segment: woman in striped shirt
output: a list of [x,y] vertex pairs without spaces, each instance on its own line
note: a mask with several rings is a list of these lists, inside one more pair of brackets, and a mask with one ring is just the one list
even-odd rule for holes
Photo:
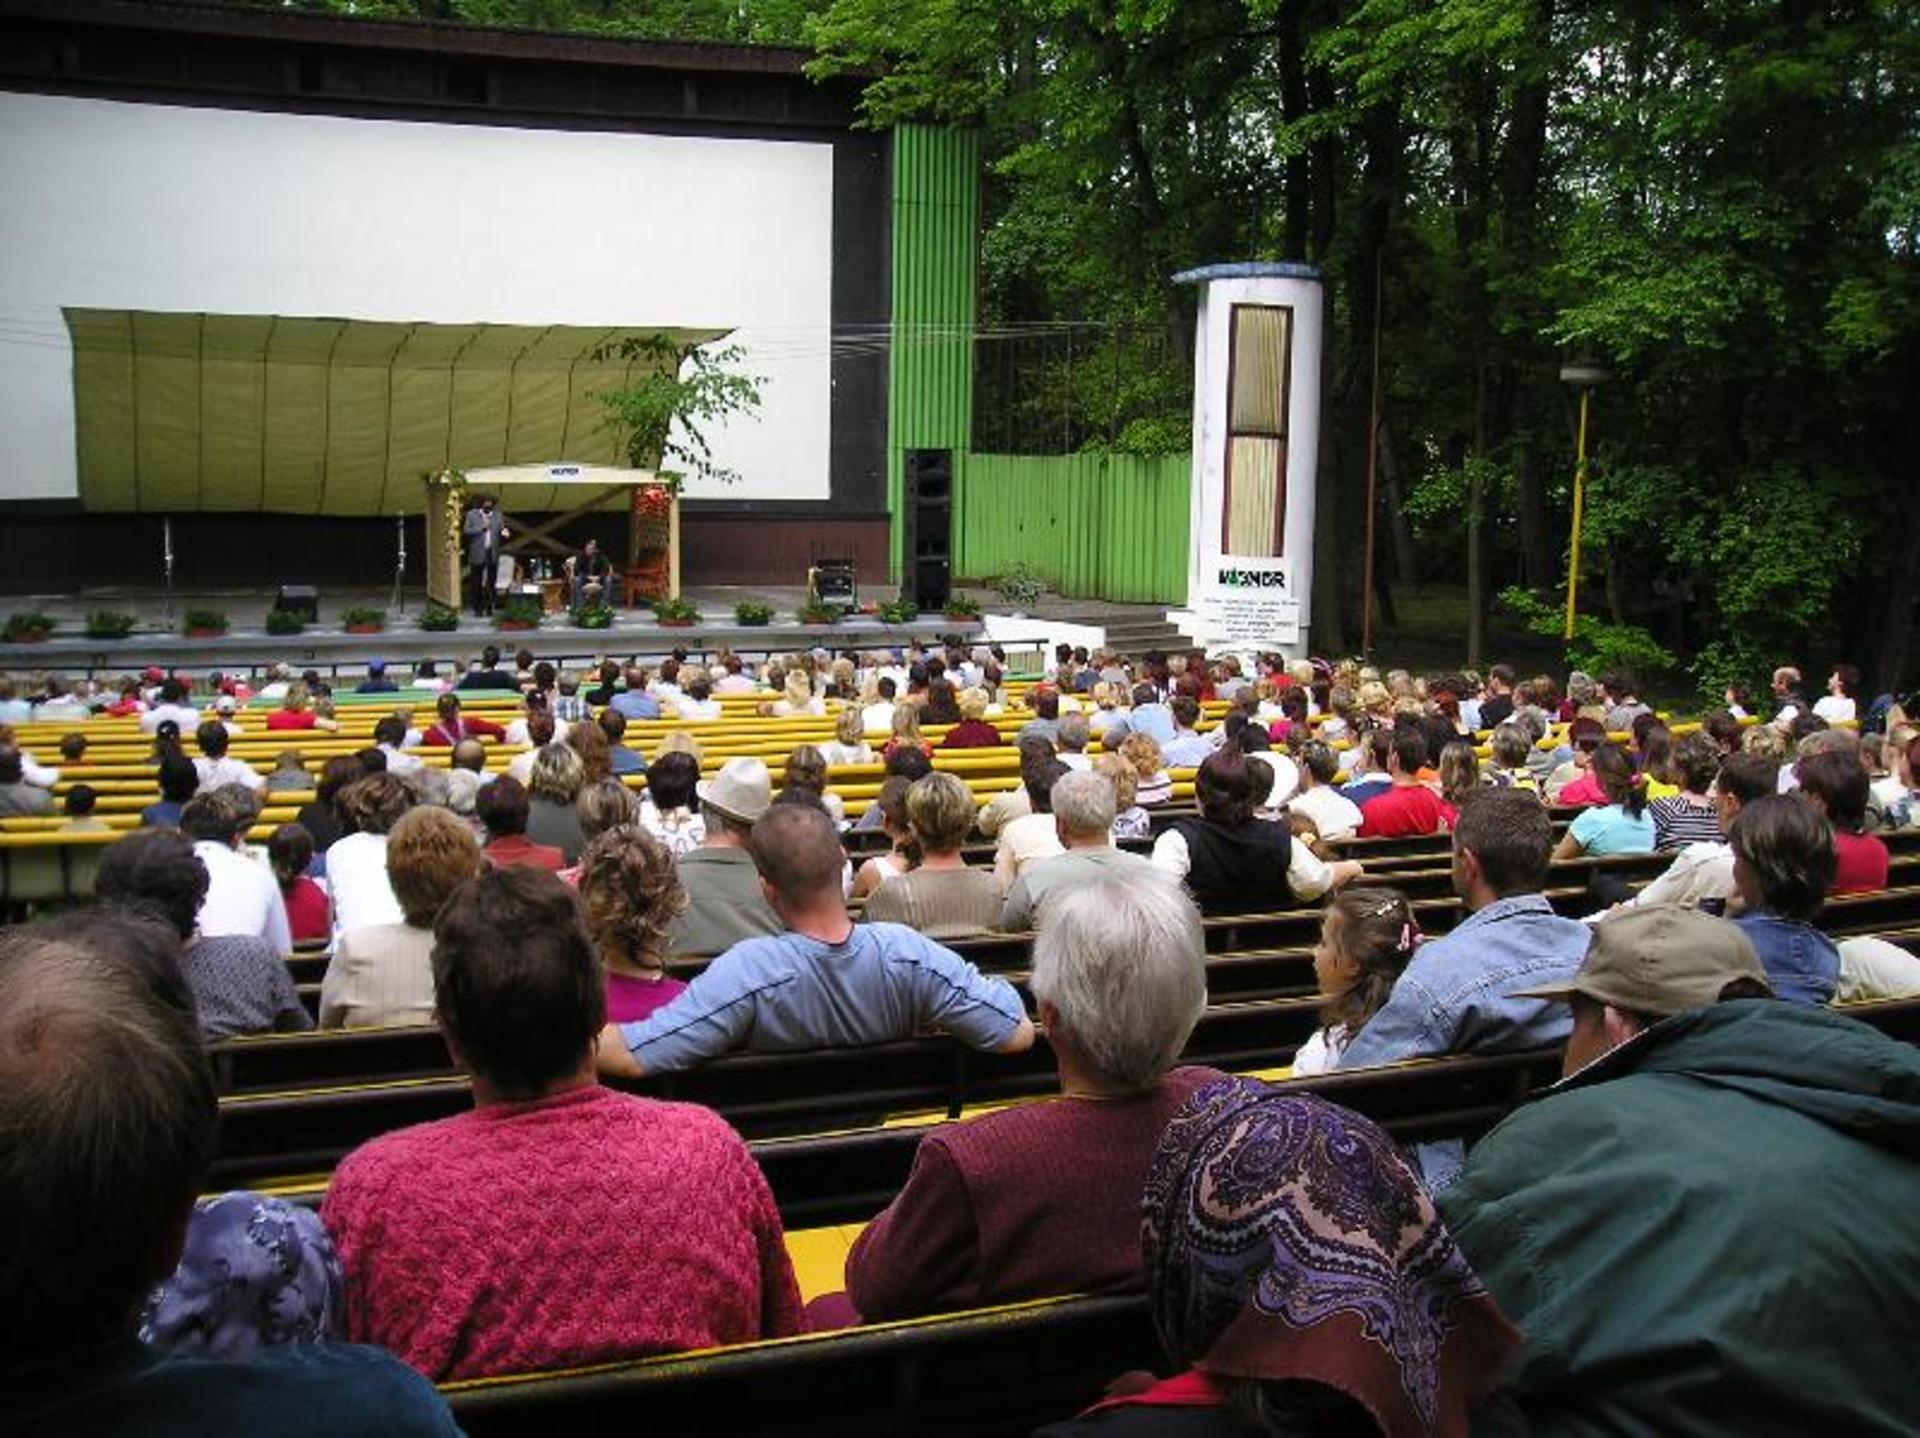
[[1657,852],[1676,851],[1696,842],[1722,843],[1716,805],[1710,791],[1718,772],[1721,755],[1718,743],[1703,730],[1688,735],[1673,748],[1671,772],[1681,788],[1680,794],[1658,799],[1650,805]]

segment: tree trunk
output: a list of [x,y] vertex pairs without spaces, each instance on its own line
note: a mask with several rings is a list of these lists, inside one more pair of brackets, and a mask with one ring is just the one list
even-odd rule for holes
[[1485,468],[1481,462],[1471,462],[1468,471],[1467,505],[1467,665],[1476,668],[1481,665],[1484,651],[1487,609],[1485,547],[1482,533],[1484,506],[1483,488]]
[[1383,422],[1379,433],[1379,470],[1385,517],[1394,559],[1394,573],[1401,583],[1415,584],[1419,582],[1417,555],[1406,514],[1395,450],[1391,441],[1391,428]]

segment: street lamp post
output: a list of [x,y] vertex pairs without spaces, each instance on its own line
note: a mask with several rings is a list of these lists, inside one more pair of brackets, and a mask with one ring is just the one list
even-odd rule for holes
[[1581,536],[1584,512],[1584,494],[1588,471],[1587,436],[1591,393],[1594,388],[1609,381],[1612,376],[1610,370],[1595,362],[1586,361],[1564,364],[1560,371],[1560,381],[1578,388],[1580,399],[1577,439],[1576,468],[1573,493],[1572,525],[1564,632],[1564,640],[1571,641],[1574,636],[1581,551]]

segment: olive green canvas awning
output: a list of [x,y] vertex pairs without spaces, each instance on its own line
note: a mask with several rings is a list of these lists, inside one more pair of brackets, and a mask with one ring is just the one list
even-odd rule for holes
[[419,511],[422,476],[437,470],[566,460],[599,465],[625,462],[595,394],[625,385],[645,362],[595,361],[594,353],[623,339],[664,332],[683,345],[719,337],[724,331],[605,327],[414,323],[263,315],[202,314],[68,308],[64,311],[72,342],[80,499],[87,510],[268,512],[352,516]]

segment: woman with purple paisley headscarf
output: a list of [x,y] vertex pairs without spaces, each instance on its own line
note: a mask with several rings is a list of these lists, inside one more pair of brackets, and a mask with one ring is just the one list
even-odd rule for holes
[[1098,1404],[1075,1420],[1040,1430],[1046,1438],[1241,1438],[1248,1434],[1313,1435],[1317,1438],[1452,1438],[1468,1433],[1470,1409],[1495,1383],[1521,1339],[1471,1269],[1392,1140],[1369,1120],[1308,1095],[1290,1095],[1249,1080],[1228,1079],[1201,1088],[1183,1106],[1160,1140],[1143,1202],[1143,1242],[1155,1328],[1179,1375]]

